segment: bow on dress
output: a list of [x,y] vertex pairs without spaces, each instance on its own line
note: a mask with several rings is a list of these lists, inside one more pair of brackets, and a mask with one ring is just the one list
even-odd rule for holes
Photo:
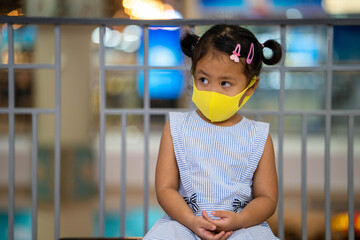
[[234,206],[234,210],[232,211],[237,212],[238,212],[239,209],[243,209],[248,203],[246,200],[245,202],[238,200],[240,199],[234,199],[233,203],[232,204],[233,208]]
[[193,194],[189,197],[184,197],[185,202],[187,203],[194,213],[198,211],[199,208],[197,203],[196,202],[197,196],[195,192],[194,194]]

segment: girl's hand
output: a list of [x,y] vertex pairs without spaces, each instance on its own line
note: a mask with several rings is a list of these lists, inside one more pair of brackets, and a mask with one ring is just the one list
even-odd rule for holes
[[194,216],[190,229],[199,237],[203,240],[224,240],[228,238],[233,232],[232,231],[226,232],[225,231],[215,232],[215,231],[217,227],[212,223],[208,221],[202,217]]
[[227,232],[237,230],[239,225],[239,214],[231,211],[213,211],[212,214],[215,217],[221,218],[215,220],[210,218],[206,211],[203,211],[202,214],[203,218],[209,222],[217,226],[215,232],[219,232],[223,231]]

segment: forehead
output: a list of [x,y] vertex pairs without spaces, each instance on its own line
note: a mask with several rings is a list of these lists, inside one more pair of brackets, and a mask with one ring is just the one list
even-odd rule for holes
[[239,75],[244,74],[244,63],[243,58],[239,58],[240,62],[234,62],[234,61],[230,59],[230,55],[216,50],[211,50],[213,51],[210,51],[201,58],[197,62],[195,70],[195,74],[199,72],[200,71],[204,72],[208,74],[217,75]]

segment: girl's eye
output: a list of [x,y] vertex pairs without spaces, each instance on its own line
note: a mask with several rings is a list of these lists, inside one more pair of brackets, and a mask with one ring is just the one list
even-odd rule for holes
[[228,87],[232,85],[228,82],[226,81],[222,81],[224,82],[221,82],[221,85],[224,87]]
[[205,78],[200,78],[199,80],[204,84],[208,84],[209,81]]

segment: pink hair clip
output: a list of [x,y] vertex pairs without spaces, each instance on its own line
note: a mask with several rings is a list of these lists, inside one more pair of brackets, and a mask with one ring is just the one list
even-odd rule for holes
[[232,56],[231,54],[230,59],[234,61],[235,62],[239,62],[239,58],[240,54],[241,46],[240,44],[237,44],[235,50],[234,49]]
[[251,43],[250,49],[246,60],[247,64],[251,64],[252,61],[254,56],[254,45],[255,44]]

